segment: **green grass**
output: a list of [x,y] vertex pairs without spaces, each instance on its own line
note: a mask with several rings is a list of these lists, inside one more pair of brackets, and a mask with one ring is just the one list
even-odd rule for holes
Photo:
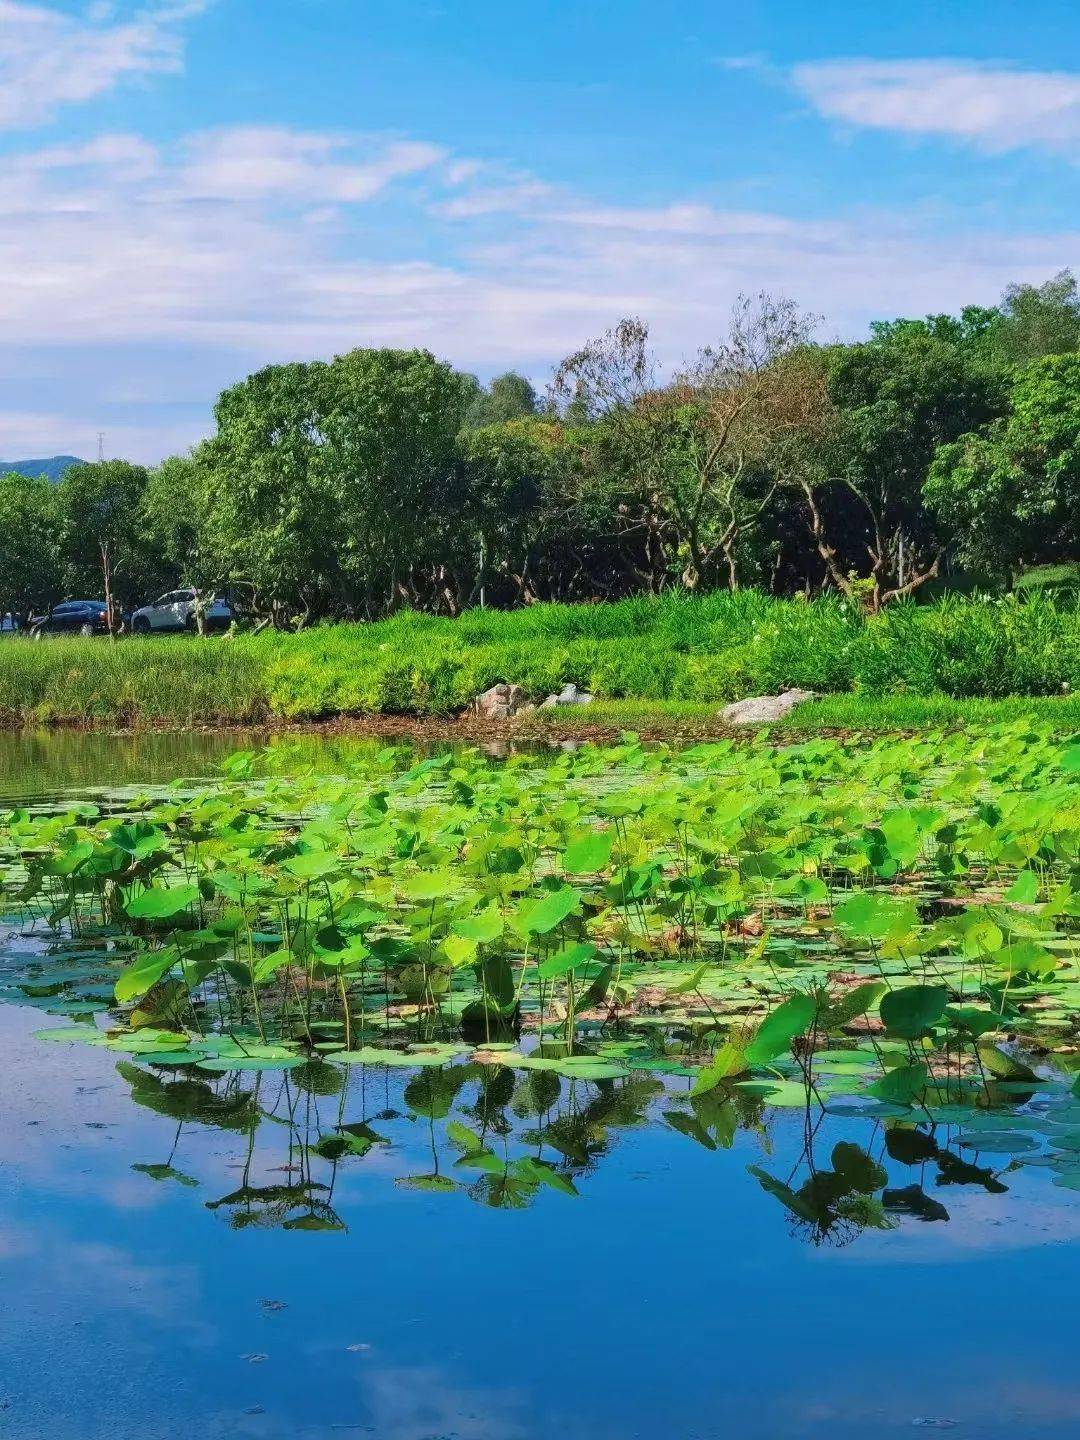
[[1014,580],[1014,588],[1019,591],[1029,591],[1041,590],[1046,593],[1067,591],[1075,595],[1080,588],[1080,566],[1073,563],[1037,566],[1023,572]]
[[1033,719],[1065,732],[1080,731],[1080,697],[1012,697],[1000,700],[960,699],[944,696],[842,694],[820,698],[796,708],[775,728],[796,731],[841,730],[886,731],[914,731],[936,728],[983,727],[1024,719]]
[[[1080,697],[1013,697],[1005,700],[957,699],[947,696],[874,695],[855,693],[824,697],[804,704],[769,728],[769,732],[798,733],[829,731],[896,732],[983,727],[1029,718],[1064,733],[1080,732]],[[721,719],[721,706],[702,702],[621,700],[599,701],[590,706],[534,712],[520,722],[520,728],[529,735],[585,736],[598,731],[616,733],[628,731],[655,738],[753,732],[764,727],[727,727]]]
[[191,725],[256,722],[269,715],[262,661],[249,643],[184,637],[111,641],[99,638],[57,637],[37,643],[14,637],[0,642],[0,723],[9,726],[33,723],[125,726],[163,724]]
[[[1080,691],[1080,608],[1036,594],[1028,601],[951,598],[923,606],[901,605],[872,618],[832,596],[804,604],[751,591],[572,606],[543,605],[513,612],[473,611],[455,620],[406,611],[380,623],[317,627],[299,634],[267,633],[226,638],[54,639],[37,644],[18,637],[0,641],[0,724],[79,723],[106,725],[184,725],[316,720],[351,715],[451,716],[466,710],[475,695],[500,680],[518,683],[537,701],[572,680],[608,704],[653,705],[656,724],[702,722],[726,701],[796,686],[852,699],[833,716],[863,715],[861,696],[875,697],[873,714],[893,713],[900,727],[953,721],[940,696],[960,701],[1061,696]],[[586,722],[560,713],[555,723],[568,729]],[[847,727],[864,721],[838,718],[828,722]],[[890,713],[877,707],[879,698],[896,707]],[[589,709],[590,723],[599,723],[600,710]]]

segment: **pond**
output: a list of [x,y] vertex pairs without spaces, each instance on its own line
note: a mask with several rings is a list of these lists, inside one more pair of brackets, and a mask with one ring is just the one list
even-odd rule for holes
[[[1063,875],[1071,871],[1072,775],[1045,738],[1003,733],[986,749],[932,738],[934,751],[800,749],[795,759],[703,747],[675,758],[636,749],[498,764],[469,755],[425,771],[401,751],[292,749],[201,787],[237,738],[195,737],[0,739],[4,803],[26,802],[6,841],[6,918],[0,936],[0,1261],[4,1275],[2,1431],[16,1437],[385,1437],[389,1440],[531,1440],[535,1437],[860,1437],[944,1429],[986,1439],[1074,1435],[1080,1416],[1071,1321],[1078,1272],[1080,1101],[1072,1096],[1073,938],[1051,852],[1025,842],[1024,823],[1054,834]],[[96,913],[106,889],[62,874],[79,845],[132,844],[136,817],[173,838],[227,798],[228,870],[278,885],[233,898],[219,856],[192,862],[204,904],[232,945],[244,905],[296,943],[295,907],[330,893],[346,932],[349,872],[303,856],[365,856],[390,815],[409,826],[408,854],[364,871],[363,904],[378,907],[412,958],[388,960],[380,921],[351,919],[378,965],[349,975],[350,1049],[344,1047],[336,984],[293,989],[269,966],[258,1015],[229,967],[191,977],[192,934],[138,897],[178,889],[179,857],[122,889],[131,919]],[[941,1017],[904,1043],[907,1062],[924,1055],[934,1081],[904,1102],[887,1049],[902,1022],[851,1024],[813,1050],[804,1031],[766,1049],[757,1024],[747,1060],[713,1082],[750,982],[772,998],[809,993],[818,974],[895,978],[926,951],[967,1018],[1001,994],[973,942],[953,955],[931,903],[989,888],[978,844],[1019,888],[1016,915],[1032,918],[1055,883],[1058,911],[1039,930],[1040,953],[1066,956],[1054,973],[1010,934],[996,937],[1011,966],[993,1037],[1015,1070],[980,1078]],[[586,999],[601,981],[573,951],[612,919],[599,903],[604,856],[584,853],[609,824],[617,863],[642,874],[650,849],[678,850],[667,812],[689,813],[708,796],[694,835],[738,821],[742,898],[720,877],[710,848],[694,938],[645,951],[640,932],[605,1002]],[[513,909],[527,892],[518,945],[548,977],[535,993],[526,959],[514,1018],[494,1016],[499,977],[475,978],[472,960],[440,970],[447,904],[459,939],[500,900]],[[673,894],[700,868],[689,847],[619,917],[672,920]],[[809,875],[807,843],[830,887],[828,906],[774,875],[762,901],[762,854],[799,855],[796,877]],[[179,942],[173,976],[117,1004],[112,984]],[[867,875],[852,838],[866,836],[873,867],[876,937],[840,896]],[[570,888],[585,904],[544,931],[535,908]],[[935,838],[916,847],[893,816],[898,793]],[[48,905],[22,891],[49,845]],[[336,940],[322,932],[308,977],[333,972]],[[886,904],[894,938],[908,893],[919,900],[901,947],[879,924]],[[531,889],[505,853],[533,838]],[[564,866],[556,875],[538,859],[557,830]],[[480,908],[464,915],[461,888],[484,875]],[[948,855],[964,854],[964,883],[944,883]],[[893,1100],[873,1098],[883,1052]],[[488,1032],[466,1039],[479,995]],[[273,957],[282,935],[265,935],[251,954]],[[89,1044],[39,1038],[68,1029]],[[368,808],[341,810],[346,791]]]

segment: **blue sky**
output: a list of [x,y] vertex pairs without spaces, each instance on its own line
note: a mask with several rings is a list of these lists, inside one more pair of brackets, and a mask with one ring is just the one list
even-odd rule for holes
[[152,461],[207,434],[215,393],[256,366],[372,344],[421,345],[484,376],[513,365],[543,384],[558,358],[627,313],[648,317],[659,351],[674,364],[719,334],[739,291],[785,293],[822,318],[820,335],[860,335],[869,319],[993,301],[1010,280],[1038,280],[1080,261],[1080,34],[1074,0],[957,0],[874,6],[847,0],[654,3],[556,0],[525,6],[461,0],[0,0],[0,456],[95,451],[100,429],[108,452]]

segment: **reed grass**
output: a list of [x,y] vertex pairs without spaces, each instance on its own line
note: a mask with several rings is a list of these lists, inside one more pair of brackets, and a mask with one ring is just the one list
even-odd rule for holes
[[77,723],[118,725],[256,723],[264,719],[311,720],[354,714],[452,715],[465,709],[475,695],[500,680],[519,684],[536,700],[572,681],[604,700],[708,706],[796,685],[826,694],[895,697],[895,714],[928,714],[914,699],[988,700],[1063,695],[1080,690],[1080,609],[1039,595],[1025,601],[950,597],[928,606],[900,605],[872,618],[832,596],[805,603],[749,591],[571,606],[543,605],[513,612],[472,611],[455,620],[406,611],[379,623],[320,626],[304,632],[206,638],[51,639],[37,644],[17,636],[0,641],[0,724]]

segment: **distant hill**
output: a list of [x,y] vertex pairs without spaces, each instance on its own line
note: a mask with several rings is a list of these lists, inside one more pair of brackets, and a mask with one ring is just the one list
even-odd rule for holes
[[57,481],[70,466],[86,463],[77,457],[64,455],[49,458],[11,461],[0,460],[0,475],[13,472],[28,476],[42,476],[53,482]]

